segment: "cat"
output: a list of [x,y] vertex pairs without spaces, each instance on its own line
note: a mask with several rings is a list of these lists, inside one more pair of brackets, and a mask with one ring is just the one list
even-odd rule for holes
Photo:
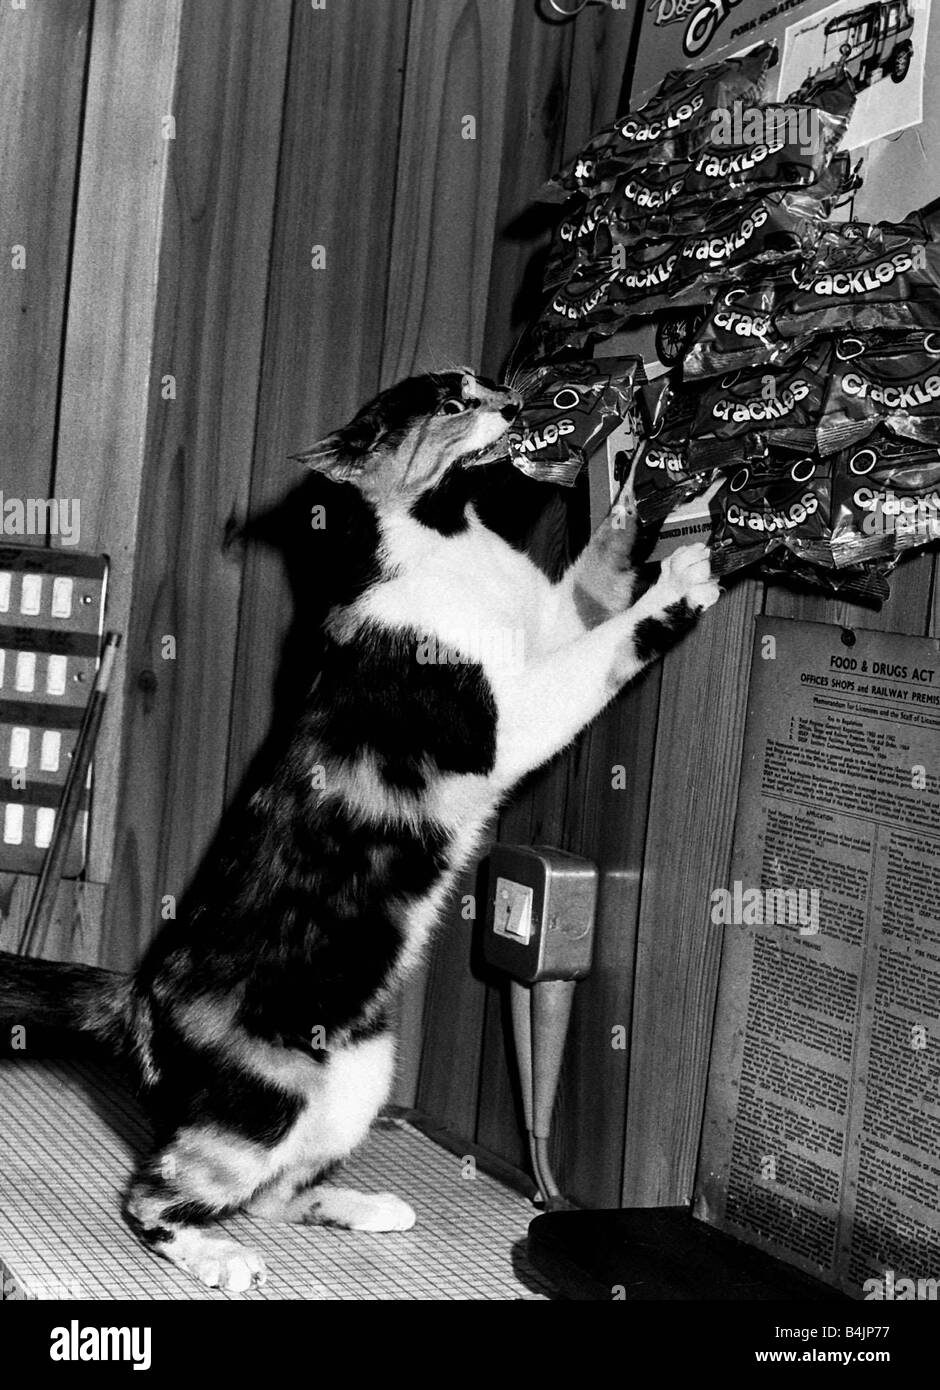
[[523,404],[519,394],[462,370],[413,377],[378,395],[346,425],[299,458],[345,489],[364,536],[326,621],[320,670],[295,733],[274,774],[255,789],[180,921],[167,924],[133,976],[0,955],[0,1024],[43,1023],[91,1032],[131,1062],[153,1118],[155,1149],[131,1181],[123,1215],[140,1242],[211,1287],[241,1292],[266,1280],[260,1256],[208,1228],[219,1217],[241,1211],[272,1220],[373,1231],[405,1231],[416,1220],[412,1208],[394,1194],[363,1194],[328,1181],[336,1166],[362,1141],[391,1090],[395,1052],[387,1006],[423,949],[449,891],[498,805],[524,776],[558,752],[720,596],[703,544],[673,552],[643,592],[631,559],[635,532],[617,507],[558,583],[482,523],[471,499],[476,469],[505,458],[507,434]]

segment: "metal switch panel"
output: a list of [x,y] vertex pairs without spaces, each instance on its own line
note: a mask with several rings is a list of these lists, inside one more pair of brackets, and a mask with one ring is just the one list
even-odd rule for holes
[[483,940],[484,956],[489,962],[522,982],[579,978],[587,974],[591,965],[598,876],[596,866],[583,858],[552,848],[496,845],[488,858],[489,878]]
[[[0,872],[38,873],[48,846],[70,759],[95,678],[102,638],[108,567],[106,558],[62,548],[0,546]],[[65,865],[64,877],[75,877],[83,870],[92,790],[89,780]]]

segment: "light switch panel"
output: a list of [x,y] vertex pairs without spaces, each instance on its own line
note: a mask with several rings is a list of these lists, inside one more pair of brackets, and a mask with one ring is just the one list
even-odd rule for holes
[[483,951],[485,959],[519,981],[577,979],[587,974],[591,964],[598,877],[596,866],[583,858],[552,848],[497,844],[489,854],[487,903],[483,926]]

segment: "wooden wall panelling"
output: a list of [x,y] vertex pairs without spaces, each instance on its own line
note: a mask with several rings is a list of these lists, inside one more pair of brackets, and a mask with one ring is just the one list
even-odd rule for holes
[[746,580],[736,585],[664,662],[640,907],[622,1197],[624,1205],[682,1204],[690,1199],[699,1139],[721,937],[709,921],[710,891],[726,882],[735,810],[753,623],[763,594],[757,581]]
[[592,974],[576,989],[569,1038],[553,1129],[553,1163],[565,1194],[584,1205],[615,1207],[620,1201],[641,877],[647,834],[647,821],[662,672],[657,666],[620,697],[590,732],[582,750],[577,798],[569,800],[562,845],[595,861],[601,873]]
[[499,191],[500,162],[505,140],[509,59],[515,7],[494,0],[412,0],[399,133],[395,210],[388,278],[382,373],[383,386],[417,371],[478,362],[481,356]]
[[[51,0],[40,0],[26,9],[0,8],[0,300],[0,430],[3,440],[0,487],[6,498],[47,498],[53,494],[53,456],[71,238],[89,35],[89,3],[79,0],[65,8]],[[39,948],[47,957],[69,953],[61,947],[75,922],[84,922],[86,928],[75,949],[91,960],[101,922],[91,922],[81,885],[63,884],[47,939]],[[16,949],[36,882],[33,875],[1,875],[0,880],[0,946]],[[25,248],[25,269],[13,268],[13,247]],[[43,544],[46,537],[8,536],[10,542]],[[89,895],[100,906],[100,894]]]
[[505,129],[485,332],[481,361],[483,371],[494,378],[505,364],[522,328],[535,311],[541,298],[541,277],[537,251],[547,246],[553,210],[532,202],[536,192],[561,163],[564,140],[566,85],[575,26],[549,24],[538,21],[529,5],[515,5],[510,48]]
[[[155,8],[141,0],[98,0],[91,35],[83,125],[73,110],[67,137],[80,142],[78,195],[74,220],[53,493],[81,503],[81,548],[109,553],[112,562],[109,621],[118,631],[127,631],[138,507],[145,454],[145,419],[167,154],[159,123],[154,124],[152,102],[157,100],[161,111],[171,109],[181,8],[179,0]],[[105,884],[110,876],[119,768],[125,662],[120,654],[96,753],[98,784],[86,875],[91,884]],[[50,195],[49,220],[72,219],[72,194],[66,187]],[[52,81],[42,80],[36,90],[52,93],[53,111],[57,100]],[[60,257],[58,291],[64,294],[65,279]],[[43,106],[44,98],[30,103],[30,110]]]
[[796,594],[774,584],[768,587],[765,611],[770,616],[836,624],[849,627],[922,635],[928,633],[932,568],[935,561],[923,554],[914,553],[902,561],[890,577],[890,595],[879,611],[864,605],[829,598],[823,594],[808,592]]
[[[0,422],[3,444],[0,487],[8,497],[45,498],[51,495],[54,438],[84,80],[89,33],[89,2],[82,0],[64,6],[54,0],[39,0],[23,9],[0,6],[0,186]],[[25,248],[25,268],[13,269],[13,247]],[[43,542],[44,537],[10,537],[11,543]]]
[[[251,516],[265,514],[287,498],[292,508],[306,474],[288,456],[349,419],[378,388],[385,321],[386,270],[392,228],[397,134],[410,0],[350,0],[318,11],[298,0],[294,9],[264,344],[258,421],[250,500]],[[294,612],[294,600],[280,554],[264,544],[250,543],[246,551],[229,750],[228,790],[234,793],[273,722],[276,682]],[[310,530],[310,602],[316,598],[315,559],[319,533]],[[313,268],[314,247],[323,247],[324,268]]]
[[574,156],[591,135],[614,120],[623,110],[622,95],[625,74],[632,55],[636,31],[641,18],[640,5],[636,4],[630,9],[590,6],[578,18],[575,24],[568,26],[572,31],[571,60],[566,83],[564,159]]
[[[66,960],[95,965],[102,961],[102,927],[106,889],[105,885],[78,880],[62,880],[58,886],[52,917],[46,934],[32,953],[48,960]],[[3,928],[0,944],[3,949],[15,950],[23,933],[36,882],[34,875],[1,874],[0,879],[0,918]]]
[[[219,6],[186,0],[182,21],[169,176],[166,184],[150,379],[145,477],[139,515],[132,609],[127,637],[128,679],[114,875],[108,897],[105,963],[130,965],[159,926],[163,896],[179,897],[214,834],[223,808],[241,577],[240,548],[222,549],[228,520],[244,517],[248,503],[290,23],[290,0],[260,6],[249,0]],[[156,92],[150,119],[157,129],[164,111]],[[166,641],[175,642],[175,657],[166,660]]]
[[[396,1089],[396,1097],[403,1105],[410,1085],[414,1087],[416,1106],[456,1137],[474,1141],[479,1099],[479,1075],[486,988],[478,976],[476,922],[461,917],[461,900],[471,894],[479,911],[482,903],[482,880],[477,861],[463,874],[429,948],[427,962],[415,988],[405,995],[401,1014],[403,1066]],[[484,854],[496,835],[491,833],[483,850]]]

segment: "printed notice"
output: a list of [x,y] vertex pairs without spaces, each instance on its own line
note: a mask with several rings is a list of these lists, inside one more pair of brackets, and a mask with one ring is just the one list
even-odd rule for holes
[[860,1298],[940,1297],[940,641],[763,617],[757,621],[730,883],[713,893],[712,920],[723,935],[720,986],[696,1204],[696,1214]]

